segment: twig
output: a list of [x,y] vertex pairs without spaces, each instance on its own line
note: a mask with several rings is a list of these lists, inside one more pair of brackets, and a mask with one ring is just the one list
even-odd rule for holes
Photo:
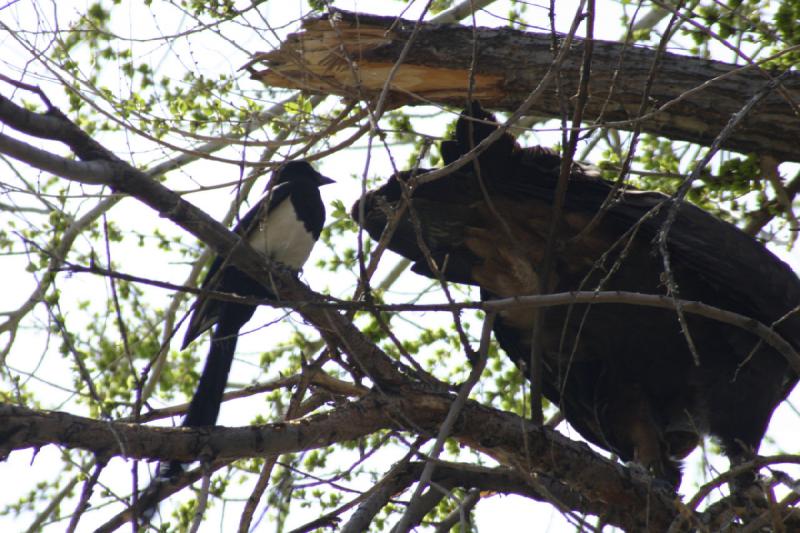
[[409,504],[404,514],[393,530],[399,533],[404,533],[413,527],[412,518],[417,514],[417,506],[424,489],[428,488],[435,466],[435,462],[442,450],[445,440],[450,434],[455,423],[458,418],[471,390],[477,383],[486,365],[491,338],[491,332],[495,317],[495,313],[488,313],[484,320],[479,347],[477,354],[479,358],[474,362],[469,376],[460,388],[457,396],[440,428],[435,442],[427,456],[427,462]]
[[436,525],[435,533],[448,533],[458,524],[461,532],[472,530],[471,525],[470,514],[481,498],[481,489],[474,488],[469,490],[465,496],[460,502],[457,508]]
[[195,510],[192,522],[190,526],[189,533],[197,533],[203,521],[203,516],[207,506],[210,489],[211,469],[207,463],[203,463],[200,468],[201,468],[203,472],[202,481],[197,500],[197,506]]
[[[594,0],[588,0],[588,14],[586,20],[586,28],[587,36],[584,42],[584,51],[579,83],[579,89],[572,119],[573,128],[565,145],[561,161],[560,172],[554,193],[554,197],[542,259],[538,269],[540,291],[544,294],[551,292],[551,273],[557,237],[561,224],[561,219],[566,197],[567,188],[572,170],[572,163],[579,135],[579,129],[588,97],[593,48],[594,12]],[[542,407],[543,385],[543,344],[545,309],[535,312],[530,355],[531,409],[531,420],[540,426],[544,421]],[[570,33],[575,33],[584,17],[583,10],[586,2],[582,1],[577,8]],[[566,138],[566,129],[561,135]]]
[[408,472],[408,467],[411,459],[417,452],[419,447],[424,443],[424,439],[418,438],[407,454],[401,460],[397,462],[383,478],[360,497],[355,500],[362,503],[348,521],[341,529],[341,533],[360,533],[367,530],[372,519],[383,506],[396,494],[406,488],[416,479],[412,473]]
[[[287,307],[300,308],[311,305],[320,308],[376,310],[390,312],[415,311],[424,312],[446,312],[451,313],[456,310],[477,309],[487,312],[526,307],[532,308],[570,305],[583,303],[592,304],[624,304],[675,310],[677,305],[681,305],[684,312],[694,314],[739,327],[759,337],[782,354],[796,371],[800,374],[800,357],[795,348],[780,336],[773,328],[747,316],[696,301],[678,299],[665,295],[646,294],[628,291],[573,291],[560,293],[524,295],[480,302],[471,301],[456,303],[404,304],[374,304],[368,305],[362,302],[341,301],[329,298],[327,302],[319,301],[312,302],[307,301],[281,300],[280,304]],[[224,293],[214,294],[220,299],[250,304],[269,305],[277,305],[273,301],[240,298]],[[178,290],[187,290],[187,288],[130,276],[136,281]],[[129,276],[115,273],[104,273],[108,275]]]
[[[570,239],[570,244],[575,245],[579,243],[590,234],[600,223],[618,194],[630,172],[641,132],[642,122],[637,120],[634,124],[626,155],[616,179],[603,202],[587,225],[575,236]],[[650,95],[656,79],[661,58],[664,54],[669,43],[669,37],[677,16],[673,14],[660,40],[651,64],[642,94],[638,111],[636,117],[644,117],[647,109],[651,104]],[[623,59],[620,58],[619,68],[614,73],[615,79],[620,71]],[[626,38],[626,48],[629,43]],[[611,98],[610,92],[607,100]]]
[[788,74],[791,71],[787,71],[766,84],[736,113],[732,116],[728,123],[715,139],[703,159],[696,164],[691,174],[680,186],[671,200],[671,204],[664,222],[657,236],[659,251],[662,258],[668,291],[676,303],[675,308],[679,323],[688,345],[693,355],[695,364],[700,365],[700,358],[693,341],[683,311],[683,307],[679,297],[679,291],[672,272],[668,242],[668,234],[677,217],[680,206],[694,181],[699,178],[701,173],[737,126],[759,102],[774,90]]
[[49,500],[48,504],[42,511],[37,514],[36,518],[27,529],[25,533],[37,533],[42,531],[45,522],[60,506],[64,499],[72,495],[72,492],[80,480],[82,474],[77,474],[72,476],[68,483],[56,494]]
[[102,460],[98,459],[93,473],[85,481],[78,504],[76,506],[66,530],[67,532],[72,533],[76,530],[81,517],[88,507],[89,501],[91,497],[94,487],[97,483],[100,475],[107,464],[107,460]]

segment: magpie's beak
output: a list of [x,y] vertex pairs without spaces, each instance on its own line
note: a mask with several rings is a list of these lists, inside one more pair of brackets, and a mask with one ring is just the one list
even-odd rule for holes
[[332,179],[323,175],[319,174],[318,175],[318,185],[321,186],[334,183],[336,182]]

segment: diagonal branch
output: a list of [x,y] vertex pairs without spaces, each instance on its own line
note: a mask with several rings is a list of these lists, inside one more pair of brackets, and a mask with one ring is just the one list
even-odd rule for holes
[[[65,143],[77,154],[108,159],[76,162],[52,154],[0,133],[0,151],[39,169],[47,171],[68,179],[87,184],[109,186],[112,190],[133,196],[209,245],[216,253],[229,258],[230,262],[255,279],[278,291],[281,298],[300,303],[292,307],[307,319],[332,343],[343,347],[376,383],[390,385],[404,381],[388,357],[341,314],[312,305],[322,302],[322,298],[293,277],[285,268],[256,252],[252,247],[211,217],[144,173],[115,157],[71,123],[55,130],[61,132],[57,140]],[[27,111],[30,116],[27,124],[38,120],[42,115]],[[0,108],[0,121],[6,121],[6,114]],[[70,122],[63,115],[61,121]]]

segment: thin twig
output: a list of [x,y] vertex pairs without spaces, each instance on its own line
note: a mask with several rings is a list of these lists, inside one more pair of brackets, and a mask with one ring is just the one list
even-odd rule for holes
[[427,456],[427,462],[409,504],[403,516],[393,530],[399,533],[404,533],[413,527],[412,518],[416,513],[415,503],[421,498],[423,490],[429,487],[430,482],[435,466],[435,462],[442,450],[445,440],[450,434],[472,389],[478,381],[486,365],[491,338],[492,328],[496,315],[490,312],[484,319],[479,348],[477,352],[478,358],[474,363],[469,376],[459,389],[458,394],[440,428],[435,442]]
[[675,194],[671,199],[671,203],[667,216],[658,233],[658,245],[664,268],[665,280],[669,293],[675,301],[675,308],[679,323],[693,356],[696,365],[700,365],[700,357],[695,346],[686,321],[682,304],[679,295],[679,289],[674,279],[668,245],[668,234],[677,217],[680,206],[695,180],[699,179],[701,173],[734,130],[756,105],[774,90],[791,71],[787,71],[766,84],[746,102],[742,109],[733,115],[727,124],[715,139],[705,156],[696,164],[691,174],[679,187]]

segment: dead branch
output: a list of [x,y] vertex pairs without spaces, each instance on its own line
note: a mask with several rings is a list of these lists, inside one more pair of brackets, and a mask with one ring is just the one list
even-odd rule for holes
[[[631,131],[638,124],[643,132],[710,146],[733,114],[769,80],[756,65],[743,66],[664,52],[652,85],[647,113],[640,115],[641,95],[649,78],[649,67],[656,57],[654,49],[595,39],[592,57],[592,73],[583,121]],[[342,11],[333,14],[305,21],[302,32],[291,34],[277,51],[256,54],[248,65],[254,77],[268,85],[343,96],[352,99],[377,96],[417,22]],[[390,90],[393,105],[441,104],[462,107],[467,96],[472,58],[473,30],[466,26],[423,23],[402,65],[395,72]],[[493,109],[514,111],[536,87],[553,61],[550,35],[524,32],[506,28],[478,28],[474,33],[478,51],[474,74],[475,85],[472,97]],[[725,142],[723,148],[746,153],[765,153],[783,161],[800,161],[795,139],[800,137],[800,119],[781,95],[768,96]],[[560,69],[561,85],[569,107],[575,104],[569,97],[577,93],[584,42],[575,38]],[[558,118],[560,110],[557,89],[551,85],[528,111],[539,116]],[[782,82],[782,90],[792,101],[800,100],[800,73],[793,72]],[[357,82],[347,58],[356,58]]]

